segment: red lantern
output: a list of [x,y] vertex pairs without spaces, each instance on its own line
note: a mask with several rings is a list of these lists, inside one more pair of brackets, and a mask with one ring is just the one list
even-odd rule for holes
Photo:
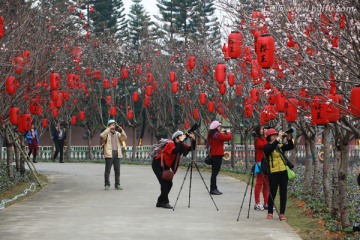
[[21,118],[21,122],[19,123],[24,131],[27,131],[31,129],[32,123],[32,119],[31,114],[25,113],[27,114],[22,114],[20,120]]
[[20,117],[20,112],[18,107],[11,107],[9,111],[9,119],[11,124],[16,125],[19,123]]
[[47,119],[42,119],[41,121],[41,125],[43,128],[47,128],[48,124],[48,123]]
[[202,93],[204,92],[200,93],[200,103],[201,105],[205,105],[206,103],[206,93]]
[[235,75],[233,73],[229,73],[228,76],[228,82],[229,86],[233,86],[235,83]]
[[186,91],[190,91],[191,89],[191,84],[188,80],[185,84],[185,87]]
[[150,73],[147,73],[147,81],[148,83],[152,83],[153,81],[153,77],[152,73],[148,72]]
[[251,72],[250,76],[252,80],[255,84],[259,84],[261,83],[262,69],[257,59],[253,59],[251,62]]
[[142,73],[142,69],[141,65],[136,65],[136,71],[137,75],[141,75]]
[[298,107],[298,102],[296,98],[290,98],[286,100],[284,107],[284,115],[287,122],[291,123],[295,122],[298,116],[297,105]]
[[177,93],[178,92],[179,84],[178,82],[173,82],[172,85],[172,93]]
[[253,113],[253,105],[249,103],[247,103],[246,105],[245,103],[244,112],[244,116],[248,118],[252,117]]
[[115,115],[116,117],[116,114],[117,110],[115,106],[112,106],[110,109],[110,110],[109,114],[114,117]]
[[38,115],[42,113],[42,110],[40,106],[39,99],[40,98],[35,97],[30,99],[30,105],[29,109],[31,113],[31,114],[36,115]]
[[196,107],[193,111],[193,116],[195,120],[199,120],[199,109],[197,108]]
[[127,114],[127,118],[128,120],[132,120],[134,117],[134,111],[133,110],[129,110]]
[[71,119],[71,123],[72,125],[76,125],[77,120],[77,116],[72,116]]
[[149,108],[150,108],[151,98],[150,96],[146,95],[145,94],[144,103],[144,107]]
[[63,101],[62,97],[59,97],[55,102],[55,107],[57,108],[61,108],[63,103]]
[[209,113],[213,113],[215,108],[215,105],[213,101],[209,101],[208,104],[207,108],[208,106],[208,111]]
[[60,78],[59,73],[51,73],[50,76],[50,89],[53,90],[58,90],[60,87]]
[[284,95],[282,94],[284,93],[277,93],[275,98],[276,110],[279,112],[284,112],[285,108],[285,103],[286,99]]
[[170,82],[172,83],[176,80],[176,76],[175,72],[170,72],[169,77]]
[[6,80],[6,85],[5,83],[6,88],[6,92],[10,95],[13,95],[16,91],[16,81],[15,77],[11,76],[8,76]]
[[59,113],[58,109],[54,107],[53,109],[52,107],[52,116],[55,118],[57,118],[59,114]]
[[226,75],[226,68],[225,64],[217,64],[216,68],[215,69],[215,80],[219,83],[223,83],[225,81]]
[[189,69],[193,70],[194,69],[196,64],[196,60],[195,56],[190,56],[188,59],[188,63],[187,61],[188,65],[187,63]]
[[0,40],[4,35],[5,31],[4,24],[4,17],[2,16],[0,16]]
[[95,70],[92,75],[93,78],[101,80],[99,79],[103,78],[101,76],[101,72],[99,70]]
[[190,128],[190,122],[188,120],[184,120],[184,129],[186,129],[186,130]]
[[340,113],[341,112],[339,107],[337,105],[341,104],[342,102],[342,96],[339,94],[331,94],[327,96],[331,99],[331,103],[329,105],[327,110],[328,112],[328,118],[329,122],[335,122],[339,121],[341,116]]
[[106,104],[110,106],[111,104],[112,106],[112,100],[111,96],[106,96]]
[[230,33],[230,34],[228,37],[228,46],[227,51],[230,57],[234,59],[239,58],[241,57],[242,49],[242,37],[243,39],[242,33],[234,31]]
[[241,97],[242,95],[242,90],[243,88],[241,84],[237,84],[235,88],[235,90],[236,96]]
[[139,93],[138,92],[134,92],[133,95],[133,100],[134,102],[138,102],[139,98]]
[[253,103],[256,103],[260,101],[260,94],[259,89],[255,88],[254,88],[250,90],[250,97]]
[[351,90],[350,97],[350,103],[349,110],[356,118],[360,117],[360,86],[356,86]]
[[80,111],[79,114],[79,119],[80,121],[84,121],[85,119],[85,112],[84,111]]
[[68,74],[67,79],[67,83],[69,88],[72,89],[76,86],[74,86],[75,84],[75,74]]
[[117,85],[118,79],[116,78],[112,78],[112,87],[116,87]]
[[323,124],[327,124],[329,123],[328,116],[328,108],[327,99],[322,96],[314,96],[311,103],[311,107],[312,119],[311,124],[315,125],[315,124],[319,125]]
[[106,89],[110,88],[110,84],[108,79],[104,79],[103,82],[103,88]]
[[17,56],[12,59],[11,63],[14,68],[15,73],[17,74],[21,74],[24,66],[25,64],[23,57],[22,57]]
[[90,66],[87,66],[86,69],[86,76],[89,76],[87,77],[91,76],[92,70]]
[[256,50],[257,58],[258,62],[262,68],[270,68],[273,63],[274,59],[274,55],[275,45],[273,37],[269,34],[263,34],[257,38],[256,45],[257,43]]
[[223,95],[226,93],[226,85],[224,83],[220,83],[222,84],[219,84],[219,92],[222,96]]
[[152,96],[152,93],[153,87],[148,85],[147,87],[146,85],[145,94],[148,96]]
[[122,78],[123,79],[127,79],[129,75],[128,71],[129,70],[124,67],[122,69],[121,79]]
[[62,90],[61,92],[61,96],[64,101],[68,101],[70,96],[69,92],[65,91],[67,90]]

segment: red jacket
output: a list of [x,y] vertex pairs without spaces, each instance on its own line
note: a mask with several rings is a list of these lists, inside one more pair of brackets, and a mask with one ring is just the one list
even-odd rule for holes
[[167,167],[171,168],[175,175],[181,160],[181,155],[185,155],[185,156],[189,153],[191,146],[183,143],[182,152],[180,153],[179,154],[176,166],[175,165],[174,166],[177,154],[178,153],[173,153],[173,151],[176,147],[174,141],[168,141],[168,142],[162,150],[163,151],[160,151],[157,157],[154,157],[160,161],[161,161],[161,155],[162,155],[164,163]]
[[210,151],[210,155],[213,156],[224,156],[224,142],[226,141],[230,141],[232,138],[232,136],[230,132],[224,134],[219,131],[214,133],[214,135],[209,137],[208,140],[209,143],[211,148]]
[[261,162],[261,161],[264,157],[263,147],[264,149],[264,147],[267,143],[266,139],[259,137],[254,140],[255,154],[255,158],[256,156],[255,161],[257,162]]

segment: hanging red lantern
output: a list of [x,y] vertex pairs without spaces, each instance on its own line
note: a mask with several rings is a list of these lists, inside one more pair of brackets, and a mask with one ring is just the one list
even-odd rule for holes
[[113,117],[115,117],[117,112],[117,110],[115,106],[112,106],[110,109],[109,114]]
[[31,129],[32,123],[32,119],[31,114],[27,113],[23,114],[22,114],[20,119],[21,123],[19,123],[24,130],[25,131],[27,131]]
[[215,103],[213,101],[209,101],[207,107],[208,107],[208,111],[209,113],[213,113],[215,108]]
[[169,77],[170,82],[172,83],[176,80],[176,76],[175,72],[171,71],[173,72],[170,72]]
[[150,96],[146,95],[145,94],[144,101],[144,107],[149,108],[150,108],[151,98]]
[[110,84],[108,79],[104,79],[103,82],[103,88],[105,89],[109,89],[110,88]]
[[121,78],[123,79],[127,79],[129,75],[128,70],[127,68],[123,67],[122,69]]
[[[343,29],[345,28],[345,23],[346,19],[344,13],[341,15],[340,28]],[[1,28],[0,30],[1,32]]]
[[5,20],[4,22],[4,17],[2,16],[0,16],[0,39],[4,36],[5,32],[4,24]]
[[200,93],[199,97],[200,95],[200,103],[201,105],[205,105],[207,100],[206,99],[206,93],[202,93],[204,92]]
[[56,101],[59,99],[60,95],[60,91],[58,90],[52,90],[51,93],[51,100]]
[[191,89],[191,84],[188,80],[185,84],[185,89],[186,91],[190,91]]
[[262,73],[262,69],[257,59],[253,59],[251,62],[251,72],[250,76],[254,84],[260,84],[261,82]]
[[78,117],[79,115],[79,119],[80,121],[84,121],[85,119],[85,112],[84,111],[80,111]]
[[54,107],[53,109],[52,107],[52,115],[54,118],[58,118],[59,113],[58,109]]
[[6,85],[6,91],[9,95],[13,95],[16,91],[16,81],[15,77],[11,76],[8,76],[6,80],[5,87]]
[[258,88],[254,88],[250,90],[250,97],[253,103],[256,103],[260,101],[260,92]]
[[142,69],[141,65],[136,65],[136,73],[137,75],[141,75],[142,73]]
[[92,75],[93,78],[100,80],[102,77],[101,78],[101,74],[100,70],[95,70]]
[[329,122],[334,122],[332,123],[339,121],[341,116],[341,112],[340,107],[336,106],[342,104],[342,96],[339,94],[331,94],[327,96],[331,99],[331,101],[329,105],[327,110],[328,112],[328,118]]
[[71,119],[71,123],[72,125],[76,125],[77,121],[77,116],[72,116]]
[[223,83],[225,81],[226,75],[226,68],[225,64],[223,64],[219,63],[219,65],[218,63],[215,69],[215,80],[219,83]]
[[193,116],[195,120],[199,120],[199,109],[198,108],[194,108],[193,112]]
[[20,111],[18,107],[11,107],[9,110],[9,119],[11,124],[16,125],[19,123],[20,117]]
[[112,86],[112,87],[116,87],[118,82],[118,78],[114,78],[116,77],[112,78],[112,84],[111,82]]
[[339,38],[336,34],[336,37],[335,35],[332,43],[332,47],[334,48],[338,48],[338,40]]
[[287,47],[289,47],[290,48],[295,46],[295,41],[294,43],[293,38],[290,34],[288,38]]
[[258,62],[262,68],[270,68],[273,63],[274,59],[274,55],[275,45],[273,37],[269,34],[262,34],[257,39],[256,45],[257,43],[256,50],[257,58]]
[[41,125],[43,128],[47,128],[48,124],[47,118],[46,120],[45,118],[41,120]]
[[63,104],[63,100],[62,97],[59,97],[55,102],[55,107],[57,108],[61,108]]
[[60,87],[60,78],[59,73],[51,73],[50,76],[50,89],[53,90],[58,90]]
[[25,61],[24,61],[23,57],[18,56],[14,57],[11,61],[11,63],[14,68],[15,73],[17,74],[21,74],[24,66],[25,65]]
[[39,99],[40,98],[34,97],[30,99],[30,105],[29,109],[31,113],[31,114],[36,115],[40,115],[42,112],[42,110],[40,106]]
[[280,92],[276,94],[275,100],[276,110],[279,112],[284,112],[285,109],[285,105],[286,99],[283,93]]
[[87,77],[91,76],[92,70],[90,66],[87,66],[85,72],[86,72],[86,76],[89,76]]
[[228,82],[229,86],[234,86],[235,82],[235,75],[233,73],[229,73],[228,76]]
[[68,101],[70,96],[69,92],[65,91],[67,90],[62,90],[61,92],[61,96],[64,101]]
[[148,96],[152,96],[153,87],[149,85],[147,87],[146,85],[145,94]]
[[311,109],[312,119],[311,124],[316,125],[327,124],[329,123],[328,116],[328,108],[327,99],[322,96],[314,96],[311,103]]
[[177,93],[179,88],[179,83],[175,81],[175,82],[172,83],[172,93]]
[[350,96],[350,103],[349,110],[356,118],[360,117],[360,85],[357,85],[359,86],[355,86],[351,91]]
[[219,92],[222,96],[223,95],[226,93],[226,84],[222,83],[220,84],[219,85]]
[[112,106],[112,100],[111,96],[106,96],[106,104],[110,106],[111,104]]
[[237,84],[235,88],[235,92],[236,96],[241,97],[242,96],[242,92],[243,86],[241,84]]
[[287,122],[291,123],[295,122],[298,116],[298,109],[297,111],[298,102],[296,98],[290,98],[286,100],[284,107],[284,115]]
[[134,102],[138,102],[139,100],[139,93],[138,92],[134,92],[133,95],[133,97],[132,98]]
[[190,121],[186,120],[184,120],[184,129],[186,130],[190,128]]
[[152,73],[148,72],[150,73],[147,73],[147,81],[148,83],[152,83],[153,81],[153,77]]
[[247,103],[246,105],[245,103],[244,110],[244,116],[248,118],[252,117],[253,113],[253,105],[251,103]]
[[242,49],[242,43],[243,37],[241,32],[233,31],[232,31],[228,37],[228,46],[227,51],[229,55],[230,58],[235,59],[239,58],[241,57]]
[[127,114],[127,119],[129,120],[133,120],[134,116],[134,111],[133,110],[129,110]]
[[195,67],[196,63],[196,60],[195,56],[190,56],[188,59],[187,65],[190,70],[192,71]]

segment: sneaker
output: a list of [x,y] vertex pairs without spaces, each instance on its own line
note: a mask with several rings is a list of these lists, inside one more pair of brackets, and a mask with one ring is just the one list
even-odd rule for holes
[[264,204],[263,206],[264,210],[268,210],[268,204]]
[[110,186],[111,185],[105,185],[105,190],[109,190]]
[[116,188],[114,189],[119,190],[124,190],[119,186],[121,185],[118,185],[114,187]]
[[280,221],[282,221],[286,220],[286,218],[284,214],[280,214],[279,217]]
[[254,209],[254,210],[258,210],[263,211],[264,209],[263,205],[259,203],[257,204],[255,204]]
[[269,219],[273,219],[273,214],[268,214],[266,218]]

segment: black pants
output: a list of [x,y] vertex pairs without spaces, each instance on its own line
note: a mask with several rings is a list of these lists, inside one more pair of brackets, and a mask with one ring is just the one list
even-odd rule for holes
[[64,140],[60,140],[56,139],[55,141],[54,139],[55,148],[55,152],[53,157],[53,161],[55,161],[59,153],[60,153],[60,162],[63,162],[63,154],[64,144]]
[[105,158],[105,171],[104,175],[105,185],[110,186],[110,181],[109,179],[112,166],[113,165],[114,165],[115,179],[115,187],[118,186],[120,186],[120,160],[118,157],[118,151],[114,150],[112,152],[112,158]]
[[217,189],[217,176],[220,170],[222,164],[222,160],[223,156],[211,156],[212,160],[212,171],[210,183],[210,191]]
[[271,173],[269,175],[269,183],[270,191],[268,199],[268,212],[269,214],[273,214],[273,206],[274,204],[273,200],[275,199],[278,188],[279,186],[280,190],[280,214],[285,214],[286,205],[287,197],[287,189],[288,181],[287,170],[279,172]]
[[35,149],[29,149],[28,156],[30,157],[32,153],[33,155],[33,162],[36,163],[37,161],[36,160],[37,154],[37,150]]
[[[160,187],[161,192],[160,196],[158,198],[157,203],[160,204],[164,204],[169,203],[169,199],[168,196],[173,185],[173,182],[171,181],[165,181],[162,179],[162,175],[163,169],[161,165],[161,161],[156,159],[153,159],[152,164],[152,168],[160,184],[161,188]],[[164,168],[167,170],[169,169],[165,164]]]

